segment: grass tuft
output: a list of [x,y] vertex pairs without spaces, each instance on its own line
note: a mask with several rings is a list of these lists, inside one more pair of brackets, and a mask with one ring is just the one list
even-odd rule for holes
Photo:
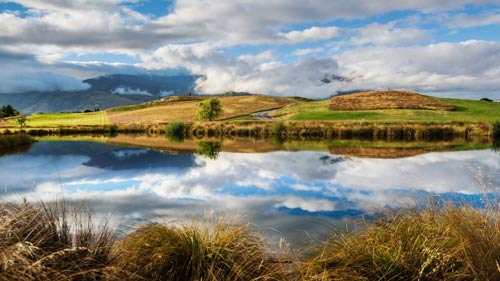
[[26,202],[19,204],[0,204],[0,280],[95,280],[108,278],[112,272],[115,277],[119,271],[111,267],[114,257],[111,251],[115,238],[114,233],[108,230],[106,226],[98,227],[94,225],[90,210],[84,206],[79,206],[70,211],[63,202],[33,204]]
[[308,280],[500,280],[500,272],[497,265],[500,261],[500,216],[498,212],[479,210],[468,207],[458,208],[451,205],[440,210],[433,208],[422,211],[405,211],[364,225],[362,231],[333,236],[316,250],[316,254],[302,265],[302,276]]
[[240,225],[236,219],[227,222],[222,218],[217,219],[212,218],[200,223],[195,222],[183,224],[169,225],[156,224],[143,227],[118,243],[117,247],[122,254],[118,264],[121,267],[142,277],[147,280],[270,280],[275,273],[272,266],[265,262],[267,255],[266,243],[263,238],[251,229],[250,225]]

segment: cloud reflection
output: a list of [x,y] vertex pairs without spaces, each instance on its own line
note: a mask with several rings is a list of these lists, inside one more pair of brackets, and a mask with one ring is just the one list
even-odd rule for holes
[[282,233],[292,240],[302,240],[305,231],[321,232],[327,225],[365,213],[370,213],[385,207],[403,207],[410,206],[430,193],[441,194],[481,194],[485,189],[477,179],[487,174],[492,187],[500,184],[500,157],[491,150],[456,152],[434,153],[399,159],[378,159],[350,158],[332,155],[322,152],[309,152],[231,153],[221,152],[217,159],[191,154],[168,154],[152,150],[84,142],[65,143],[61,142],[39,142],[27,154],[0,157],[0,177],[5,190],[1,190],[4,200],[17,200],[23,197],[35,199],[52,199],[62,195],[69,200],[87,200],[100,213],[113,213],[116,220],[128,221],[164,219],[173,220],[214,210],[228,214],[244,214],[248,220],[268,229],[277,229],[268,236],[278,236]]

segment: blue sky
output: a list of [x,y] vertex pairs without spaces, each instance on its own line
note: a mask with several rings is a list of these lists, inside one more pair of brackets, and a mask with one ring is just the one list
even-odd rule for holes
[[[70,91],[85,88],[81,80],[100,75],[125,72],[148,73],[173,69],[181,69],[206,78],[197,81],[196,91],[212,94],[233,90],[284,96],[293,95],[321,98],[346,90],[395,88],[412,90],[432,95],[474,98],[485,96],[500,99],[500,1],[477,0],[377,1],[312,0],[305,3],[301,0],[82,0],[67,1],[46,0],[0,0],[0,62],[5,66],[0,72],[0,93],[14,93],[26,90],[42,90],[57,88]],[[333,76],[350,77],[349,82],[341,81],[325,84],[320,80]],[[16,80],[21,74],[25,81]]]

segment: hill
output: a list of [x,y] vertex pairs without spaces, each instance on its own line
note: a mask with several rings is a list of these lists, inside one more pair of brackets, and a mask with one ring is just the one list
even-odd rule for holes
[[[272,114],[273,117],[280,120],[300,120],[323,121],[348,121],[380,123],[407,122],[449,122],[453,121],[466,122],[488,122],[500,120],[500,104],[488,102],[460,99],[438,98],[422,96],[432,99],[449,107],[455,110],[397,109],[381,109],[359,110],[334,110],[330,109],[331,101],[330,99],[318,101],[300,102],[281,108]],[[350,109],[355,106],[349,106]]]
[[[180,96],[178,97],[170,97],[145,103],[116,107],[104,111],[84,113],[65,113],[43,114],[34,114],[28,117],[27,126],[34,128],[41,128],[65,126],[96,126],[116,124],[119,125],[152,125],[176,121],[193,122],[196,112],[196,107],[199,102],[208,97],[194,96]],[[225,96],[219,97],[223,110],[223,115],[217,120],[223,120],[252,113],[257,111],[261,111],[279,108],[295,102],[292,99],[267,96],[254,95],[252,96]],[[16,126],[14,120],[10,120],[9,123],[3,123],[7,126]]]
[[92,90],[116,94],[117,95],[143,95],[155,97],[186,95],[193,89],[196,80],[196,76],[190,75],[161,76],[157,75],[130,75],[116,74],[114,75],[101,76],[96,78],[84,80],[83,82],[89,84]]
[[153,100],[155,97],[137,95],[137,96],[128,95],[124,96],[101,91],[87,90],[88,91],[68,92],[49,92],[43,93],[39,92],[35,92],[16,94],[0,94],[0,105],[9,104],[18,109],[25,114],[41,112],[45,113],[50,112],[66,112],[83,111],[87,109],[93,109],[97,106],[102,109],[123,105],[134,104]]
[[[140,123],[148,123],[152,124],[157,123],[175,121],[183,121],[188,122],[193,120],[196,113],[196,107],[197,103],[207,97],[201,97],[194,96],[190,97],[172,97],[153,102],[138,105],[121,107],[108,110],[108,115],[111,123],[117,124]],[[227,119],[249,114],[254,112],[280,108],[286,105],[293,103],[291,99],[268,96],[253,95],[255,96],[223,96],[219,97],[223,109],[223,113],[219,120]]]
[[191,75],[163,76],[131,75],[108,75],[82,81],[92,87],[84,91],[63,92],[59,91],[51,92],[33,92],[10,94],[0,94],[0,105],[10,104],[23,113],[28,114],[40,112],[68,112],[83,111],[87,109],[93,109],[97,106],[101,109],[105,109],[122,105],[128,105],[146,102],[161,98],[170,95],[186,95],[192,91],[196,77]]
[[414,92],[393,90],[387,90],[385,91],[378,91],[360,92],[347,95],[337,96],[331,98],[329,108],[332,110],[366,110],[389,109],[414,109],[437,110],[454,110],[455,106],[444,103],[434,98],[424,96]]

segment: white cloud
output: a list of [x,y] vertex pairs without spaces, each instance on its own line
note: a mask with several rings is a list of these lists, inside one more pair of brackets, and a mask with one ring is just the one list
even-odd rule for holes
[[436,92],[467,92],[468,97],[477,97],[485,93],[494,94],[500,87],[500,43],[479,41],[469,41],[457,43],[441,43],[424,46],[408,47],[369,47],[350,50],[335,57],[340,66],[340,72],[347,76],[357,77],[354,82],[344,86],[350,88],[401,88],[420,91],[425,93]]
[[396,27],[397,22],[391,22],[386,24],[382,24],[374,23],[357,30],[357,34],[349,40],[350,43],[356,45],[364,45],[368,44],[379,45],[393,46],[413,44],[430,40],[433,34],[429,31],[416,28],[400,28]]
[[313,27],[300,31],[291,31],[287,33],[281,35],[288,40],[293,43],[301,43],[307,41],[311,41],[328,40],[339,36],[340,32],[339,28],[335,27]]
[[473,15],[463,13],[453,16],[449,22],[447,23],[449,27],[456,28],[464,28],[480,26],[493,25],[500,25],[500,14],[498,10],[495,12],[490,12],[481,14]]
[[308,55],[316,53],[321,53],[325,51],[324,48],[319,47],[317,48],[310,48],[298,49],[292,52],[293,55],[297,56],[301,56]]
[[145,90],[138,89],[134,89],[127,87],[118,87],[112,91],[113,94],[126,95],[140,95],[153,96],[152,94]]

